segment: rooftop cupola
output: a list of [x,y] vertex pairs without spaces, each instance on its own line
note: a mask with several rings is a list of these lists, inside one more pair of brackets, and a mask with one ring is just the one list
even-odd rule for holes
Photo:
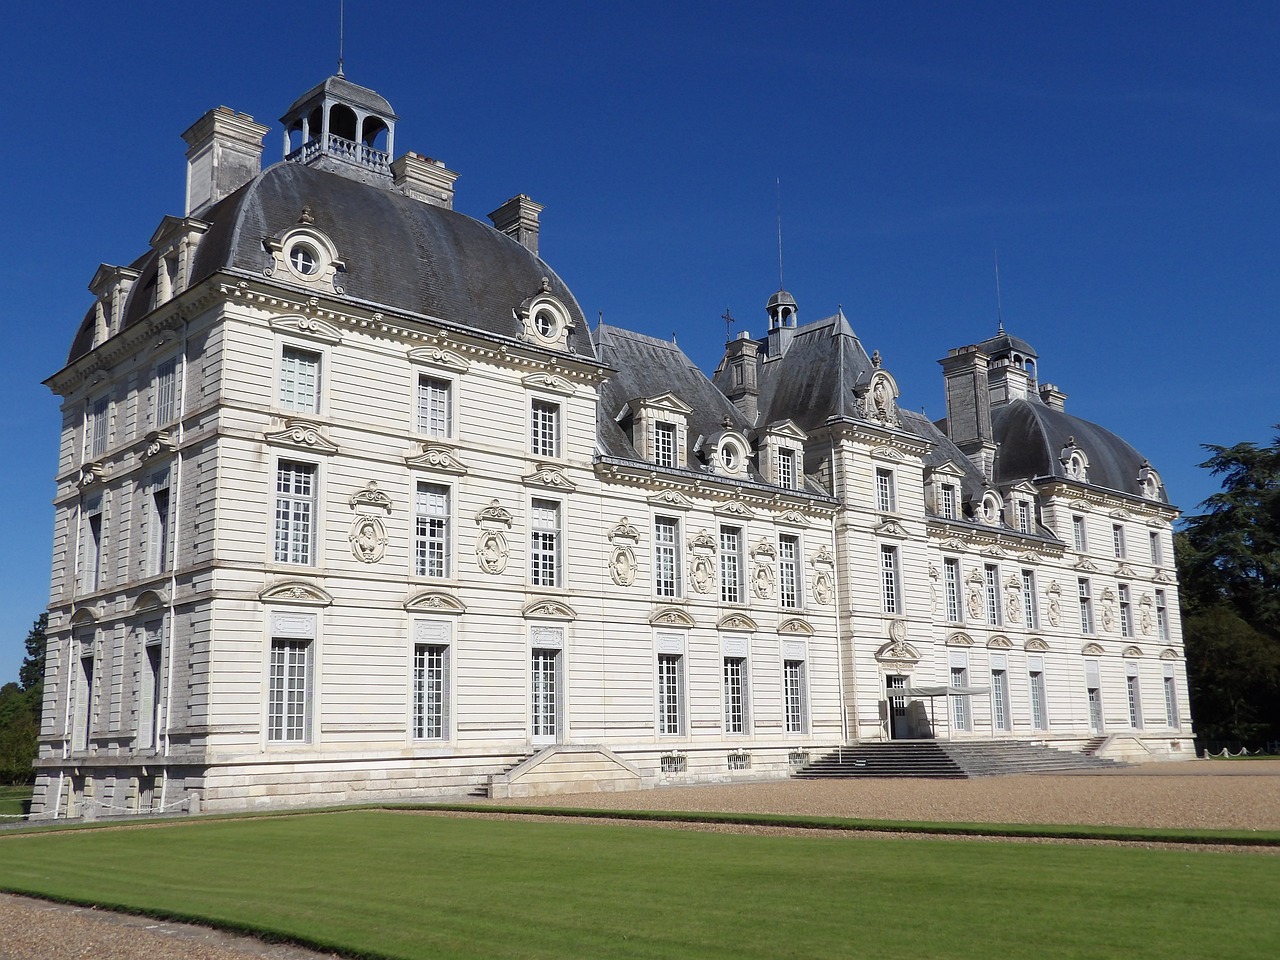
[[793,296],[784,289],[780,289],[769,298],[766,307],[769,325],[767,352],[770,357],[782,356],[795,332],[797,321],[797,303]]
[[1038,357],[1034,348],[1026,341],[1006,333],[1002,323],[996,336],[979,343],[978,348],[989,357],[988,377],[992,405],[998,405],[1020,399],[1034,399],[1037,395],[1037,368]]
[[394,125],[398,118],[387,101],[373,90],[354,84],[339,74],[328,78],[296,100],[281,119],[285,129],[284,160],[299,162],[348,175],[372,172],[382,176],[391,177],[390,159],[394,154]]

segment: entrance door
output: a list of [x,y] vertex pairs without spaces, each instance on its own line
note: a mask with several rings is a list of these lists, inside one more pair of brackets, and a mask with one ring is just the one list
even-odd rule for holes
[[558,730],[558,709],[557,670],[558,650],[534,649],[532,653],[531,722],[533,743],[556,743]]
[[894,739],[907,739],[910,735],[907,710],[907,699],[903,696],[894,696],[893,691],[898,690],[904,690],[907,685],[907,677],[903,675],[887,675],[890,737]]

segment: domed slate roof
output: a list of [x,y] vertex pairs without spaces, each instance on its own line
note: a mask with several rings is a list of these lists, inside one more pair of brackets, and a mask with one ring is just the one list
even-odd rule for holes
[[[1071,437],[1088,459],[1086,483],[1139,497],[1147,496],[1137,478],[1146,460],[1132,446],[1110,431],[1100,426],[1039,402],[1020,399],[991,408],[994,439],[1000,446],[995,463],[995,482],[1000,485],[1041,477],[1069,478],[1059,456]],[[1167,503],[1167,494],[1161,485],[1160,500]]]
[[[260,277],[273,260],[262,241],[297,225],[304,206],[313,218],[309,226],[330,237],[346,267],[336,281],[345,289],[342,297],[430,317],[507,338],[517,338],[522,326],[515,313],[524,301],[540,292],[543,278],[548,278],[550,293],[564,303],[575,328],[568,341],[571,353],[594,358],[594,351],[582,311],[571,291],[542,260],[516,241],[489,226],[460,213],[412,199],[383,186],[365,183],[299,163],[283,162],[268,168],[239,190],[200,215],[211,225],[200,244],[189,280],[191,286],[224,269]],[[152,250],[132,265],[141,272],[129,293],[122,328],[137,322],[151,310],[150,288],[155,282],[159,254]],[[94,312],[91,307],[73,343],[68,363],[88,352],[92,345]],[[273,282],[290,286],[278,273]]]
[[284,114],[285,119],[315,98],[331,93],[338,99],[364,108],[392,119],[398,119],[388,101],[372,89],[353,83],[342,76],[332,75],[299,97]]

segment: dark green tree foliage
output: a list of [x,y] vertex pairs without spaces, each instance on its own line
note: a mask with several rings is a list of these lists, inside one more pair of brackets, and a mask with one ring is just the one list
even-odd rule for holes
[[1269,447],[1246,442],[1230,447],[1206,445],[1212,456],[1201,465],[1222,479],[1223,489],[1203,502],[1205,513],[1188,518],[1186,528],[1177,538],[1177,559],[1182,590],[1184,635],[1193,712],[1199,734],[1208,739],[1256,742],[1280,740],[1280,434]]
[[37,755],[43,691],[43,679],[46,643],[47,614],[41,614],[33,624],[26,640],[26,656],[20,668],[19,682],[6,684],[0,688],[0,784],[16,784],[31,781],[34,773],[32,764]]

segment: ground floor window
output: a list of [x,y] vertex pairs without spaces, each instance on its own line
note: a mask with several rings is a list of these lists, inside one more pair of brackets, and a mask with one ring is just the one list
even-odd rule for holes
[[742,734],[746,732],[747,721],[746,700],[746,659],[742,657],[725,657],[723,663],[724,685],[724,713],[725,733],[730,734]]
[[682,654],[659,654],[657,660],[657,692],[658,734],[679,735],[684,733],[683,700],[682,694],[684,665]]
[[794,734],[805,733],[807,729],[807,692],[805,660],[785,660],[783,666],[784,719],[786,733]]
[[311,668],[311,641],[298,639],[273,639],[271,643],[268,700],[268,740],[274,742],[304,742],[309,741]]
[[1166,665],[1164,669],[1163,684],[1166,713],[1166,722],[1169,727],[1175,729],[1180,727],[1176,689],[1175,673],[1172,665]]
[[1005,668],[993,668],[991,672],[991,693],[992,721],[994,729],[1007,731],[1011,729],[1010,719],[1008,706],[1009,702],[1007,672]]
[[413,684],[413,735],[415,739],[440,739],[446,736],[446,703],[448,656],[448,645],[418,643],[414,649]]
[[1141,704],[1140,686],[1136,663],[1127,664],[1126,689],[1129,715],[1130,727],[1134,729],[1139,729],[1143,726]]
[[1046,706],[1044,674],[1042,669],[1030,669],[1029,674],[1029,687],[1032,727],[1036,730],[1048,730]]
[[558,669],[560,651],[551,649],[533,649],[531,664],[531,727],[533,739],[554,742],[558,734],[558,716],[560,695]]
[[[952,694],[951,699],[951,713],[953,728],[959,730],[972,730],[969,695],[965,694]],[[952,665],[950,673],[952,687],[966,687],[968,683],[968,667]]]
[[1086,661],[1086,684],[1090,730],[1095,733],[1101,733],[1104,727],[1102,702],[1100,684],[1100,669],[1097,661]]

